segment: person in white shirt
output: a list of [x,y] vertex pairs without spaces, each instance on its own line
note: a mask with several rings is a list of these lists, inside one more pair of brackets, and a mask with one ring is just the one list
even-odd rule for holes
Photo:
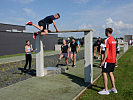
[[105,55],[105,50],[106,46],[105,43],[105,39],[104,39],[100,46],[101,58],[101,62],[102,62]]
[[118,60],[117,62],[119,55],[120,49],[120,45],[118,44],[118,40],[115,41],[117,41],[116,46],[116,63],[115,67],[118,67]]

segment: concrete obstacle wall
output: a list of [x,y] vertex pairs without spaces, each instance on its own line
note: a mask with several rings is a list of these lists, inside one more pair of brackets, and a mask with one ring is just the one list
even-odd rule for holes
[[[59,31],[58,33],[62,33],[77,32],[84,32],[84,37],[85,37],[84,41],[85,45],[84,55],[85,53],[84,62],[85,62],[84,69],[84,81],[90,83],[94,82],[93,81],[93,64],[92,49],[92,43],[93,45],[92,40],[92,30],[66,30],[64,31]],[[42,76],[46,75],[47,71],[45,70],[44,69],[44,60],[43,55],[44,57],[43,46],[42,48],[43,44],[42,42],[43,36],[37,36],[36,43],[36,76],[40,77],[44,77]],[[50,33],[56,33],[58,32],[53,31]]]

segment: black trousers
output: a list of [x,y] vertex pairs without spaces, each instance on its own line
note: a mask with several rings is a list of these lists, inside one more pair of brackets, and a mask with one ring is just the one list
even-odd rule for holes
[[27,54],[25,55],[26,57],[26,63],[24,67],[24,70],[26,70],[26,68],[29,62],[29,71],[31,68],[31,64],[32,58],[31,54]]

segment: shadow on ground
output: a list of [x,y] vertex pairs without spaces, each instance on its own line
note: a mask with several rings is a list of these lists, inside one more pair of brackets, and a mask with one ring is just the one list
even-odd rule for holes
[[86,87],[90,84],[85,82],[84,83],[84,78],[81,78],[71,74],[67,73],[61,73],[64,75],[73,80],[71,80],[71,81],[79,85],[79,86],[83,86]]

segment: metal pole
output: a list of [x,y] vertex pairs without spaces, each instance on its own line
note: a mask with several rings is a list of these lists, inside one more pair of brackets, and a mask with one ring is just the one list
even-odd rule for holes
[[42,43],[43,36],[39,35],[36,37],[36,76],[40,77],[44,76],[44,55],[43,52],[44,54],[43,47],[43,41]]
[[84,78],[85,82],[92,83],[93,81],[93,61],[92,52],[93,54],[92,50],[92,46],[93,42],[92,37],[92,31],[88,32],[84,32],[84,55],[85,59],[84,57],[85,62],[84,71]]

